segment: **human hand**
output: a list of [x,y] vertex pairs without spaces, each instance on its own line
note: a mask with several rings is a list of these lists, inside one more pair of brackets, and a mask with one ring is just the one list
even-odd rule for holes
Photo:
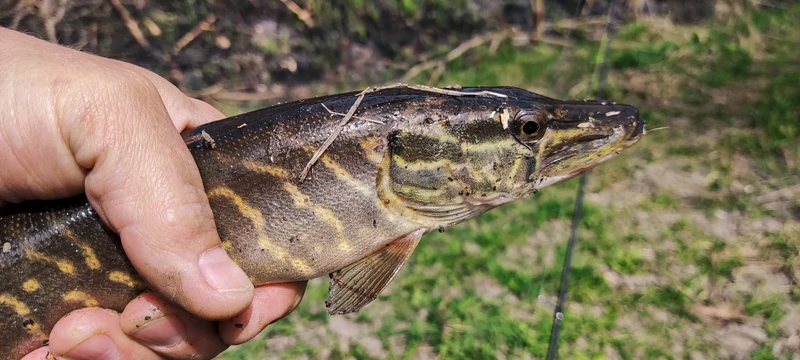
[[79,309],[59,321],[51,332],[49,346],[30,353],[24,360],[43,359],[47,352],[74,359],[154,359],[164,357],[212,357],[228,346],[249,340],[270,323],[292,311],[302,298],[306,283],[277,284],[256,288],[221,248],[200,175],[178,132],[223,117],[218,111],[206,103],[185,96],[170,83],[145,69],[51,44],[11,30],[0,28],[0,108],[4,115],[0,119],[0,203],[63,198],[85,193],[96,212],[120,237],[127,255],[142,277],[161,295],[146,293],[129,303],[122,313],[96,308]]

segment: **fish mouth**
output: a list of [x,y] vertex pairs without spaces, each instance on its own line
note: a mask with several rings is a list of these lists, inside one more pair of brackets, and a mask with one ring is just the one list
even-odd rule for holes
[[634,130],[630,133],[626,139],[626,141],[633,142],[635,143],[637,141],[646,133],[646,126],[645,121],[637,117],[636,122],[634,126]]
[[572,144],[565,145],[556,149],[544,158],[542,168],[548,168],[563,162],[580,154],[594,152],[610,144],[617,142],[624,137],[623,131],[614,131],[609,133],[602,133],[585,135],[579,136],[573,139]]
[[554,148],[546,147],[546,155],[542,157],[538,174],[532,176],[531,180],[546,178],[557,178],[563,180],[577,176],[600,164],[609,160],[638,142],[645,133],[645,121],[639,117],[638,111],[626,111],[620,116],[610,119],[596,119],[597,123],[592,125],[590,129],[580,133],[572,135],[564,144]]

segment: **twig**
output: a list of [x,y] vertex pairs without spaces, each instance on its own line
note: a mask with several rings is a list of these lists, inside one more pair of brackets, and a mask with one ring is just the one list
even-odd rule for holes
[[291,0],[281,0],[281,2],[303,22],[306,26],[310,28],[314,28],[315,24],[311,16],[310,12],[304,9]]
[[544,30],[544,12],[545,14],[544,5],[544,0],[530,0],[530,4],[533,17],[534,24],[534,28],[532,34],[531,34],[533,39],[537,39],[541,38]]
[[437,60],[432,60],[430,61],[425,61],[410,68],[402,78],[401,81],[409,81],[417,76],[421,73],[425,71],[429,70],[439,65],[443,61]]
[[190,97],[207,97],[212,96],[223,91],[224,91],[224,86],[221,81],[197,91],[191,92],[185,91],[186,95]]
[[215,14],[208,14],[204,20],[199,23],[191,30],[182,36],[176,43],[173,48],[173,54],[178,54],[181,50],[202,33],[211,29],[211,27],[216,20]]
[[508,32],[504,31],[500,32],[473,38],[462,43],[447,54],[445,58],[445,62],[450,62],[456,59],[461,56],[467,51],[478,46],[482,45],[488,41],[494,38],[499,36],[506,37]]
[[494,38],[493,38],[489,46],[488,50],[489,54],[495,54],[496,50],[498,49],[502,42],[505,38],[503,37],[496,37]]
[[[378,124],[385,124],[385,122],[378,120],[371,119],[357,116],[353,116],[352,118]],[[327,111],[329,112],[329,114],[340,116],[345,116],[348,114],[333,111],[328,108],[324,103],[319,104]]]
[[14,7],[13,11],[14,15],[11,23],[9,27],[12,29],[16,29],[19,25],[23,18],[31,14],[36,5],[34,0],[20,0]]
[[646,130],[646,133],[651,133],[657,131],[667,130],[670,128],[667,126],[662,126],[664,127],[660,127],[652,129]]
[[92,22],[88,27],[89,35],[87,35],[88,39],[87,40],[87,45],[92,52],[97,52],[98,48],[98,26],[97,22]]
[[307,176],[311,168],[338,136],[352,117],[368,92],[372,92],[377,90],[371,90],[374,88],[368,88],[360,92],[356,100],[347,113],[336,127],[332,133],[315,153],[304,168],[299,177],[299,181],[303,182]]
[[[434,71],[430,78],[429,83],[434,83],[441,75],[445,69],[446,64],[455,60],[471,49],[485,44],[489,42],[489,52],[494,53],[502,42],[514,34],[514,30],[505,30],[492,33],[476,36],[460,44],[451,50],[443,57],[437,58],[433,58],[429,55],[420,56],[421,62],[409,68],[405,74],[401,77],[400,82],[409,82],[417,76],[426,71],[433,69]],[[559,39],[549,38],[542,36],[536,40],[542,43],[551,44],[561,47],[571,47],[571,43]],[[548,24],[544,24],[542,28],[547,28]]]
[[299,181],[303,182],[307,176],[312,167],[319,159],[344,129],[348,122],[353,118],[355,113],[365,97],[369,93],[376,92],[382,90],[396,88],[404,88],[452,96],[473,96],[492,97],[507,98],[507,95],[489,91],[466,92],[450,89],[442,89],[428,86],[399,83],[378,87],[367,88],[358,94],[355,101],[331,134],[315,153],[309,161],[299,176]]
[[502,31],[476,36],[460,44],[447,53],[443,59],[433,59],[424,61],[410,68],[401,79],[401,82],[408,82],[423,72],[446,64],[458,58],[471,49],[482,45],[491,40],[493,44],[496,42],[500,42],[509,36],[510,31]]
[[487,97],[507,98],[507,95],[491,91],[486,90],[474,92],[466,92],[458,90],[455,88],[439,88],[423,85],[400,83],[396,83],[390,85],[373,88],[371,92],[395,88],[407,88],[415,90],[452,96],[464,96]]
[[50,42],[57,43],[57,38],[55,30],[55,26],[62,20],[66,12],[68,1],[66,0],[57,0],[58,4],[54,9],[52,8],[53,2],[52,0],[42,0],[39,5],[39,13],[44,21],[45,30]]
[[439,63],[434,69],[428,81],[429,84],[433,84],[437,83],[440,78],[443,74],[446,69],[445,63]]
[[566,28],[570,29],[590,26],[594,26],[605,25],[607,21],[604,17],[587,17],[580,19],[572,19],[568,18],[559,20],[554,22],[545,22],[546,29],[553,29]]
[[131,34],[135,39],[140,46],[149,51],[152,50],[151,46],[141,30],[138,25],[137,21],[133,19],[130,13],[122,4],[120,0],[109,0],[110,4],[115,8],[120,15],[124,23],[128,29]]

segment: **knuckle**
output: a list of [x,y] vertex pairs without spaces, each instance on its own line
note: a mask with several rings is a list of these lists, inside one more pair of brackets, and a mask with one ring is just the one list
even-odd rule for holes
[[57,77],[52,86],[54,95],[57,99],[66,99],[63,107],[67,107],[67,120],[79,124],[100,128],[104,125],[120,123],[108,120],[116,118],[125,111],[135,110],[141,104],[160,99],[156,88],[146,77],[133,70],[111,65],[113,66],[98,66],[94,69],[78,76],[68,74]]
[[81,165],[90,169],[102,154],[107,154],[111,148],[123,149],[135,145],[137,131],[148,125],[145,120],[158,118],[151,113],[155,107],[158,112],[163,106],[158,90],[145,75],[135,69],[120,65],[110,61],[95,61],[87,64],[92,68],[86,71],[74,71],[55,77],[51,87],[54,99],[57,122],[63,140],[75,155],[84,154],[85,158],[78,159]]

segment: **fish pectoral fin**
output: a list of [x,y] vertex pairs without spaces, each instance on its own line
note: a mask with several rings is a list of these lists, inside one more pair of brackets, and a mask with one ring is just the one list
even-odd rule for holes
[[355,312],[375,299],[388,285],[408,259],[418,244],[421,237],[427,229],[421,229],[408,234],[393,241],[377,251],[335,272],[330,274],[329,298],[326,302],[329,314],[337,315]]
[[438,222],[453,224],[458,223],[478,215],[484,212],[490,208],[482,205],[473,205],[465,203],[460,204],[446,205],[432,205],[410,204],[404,204],[407,208],[411,209],[418,214],[428,218],[436,220]]

